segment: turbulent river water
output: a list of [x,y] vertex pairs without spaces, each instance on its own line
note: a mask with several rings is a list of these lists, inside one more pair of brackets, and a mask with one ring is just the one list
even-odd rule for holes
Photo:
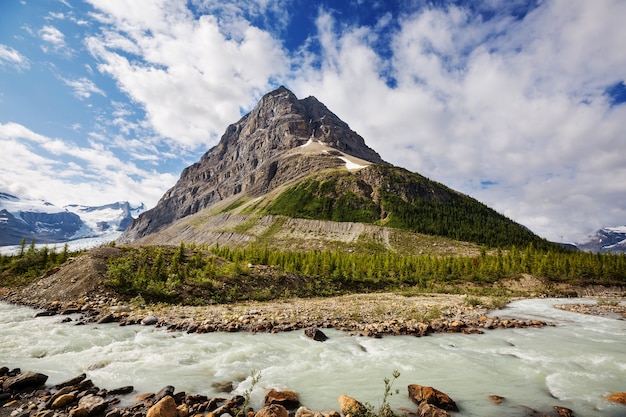
[[[34,318],[34,310],[0,302],[0,365],[38,371],[49,375],[48,383],[55,384],[84,372],[100,387],[110,389],[133,384],[137,392],[154,392],[166,385],[174,385],[177,391],[214,396],[230,396],[216,391],[212,383],[233,382],[234,394],[242,394],[251,387],[251,374],[257,370],[262,376],[251,392],[251,405],[258,409],[268,388],[289,389],[298,392],[303,405],[318,411],[338,410],[337,397],[344,393],[377,408],[382,398],[385,377],[392,379],[393,370],[401,372],[393,387],[400,390],[388,400],[395,410],[416,410],[406,395],[408,384],[430,385],[448,394],[457,402],[462,416],[527,416],[530,408],[550,413],[552,406],[568,407],[579,416],[626,416],[626,406],[610,403],[603,398],[608,393],[626,391],[626,321],[613,317],[591,316],[554,309],[553,304],[590,301],[583,300],[534,299],[512,302],[505,310],[492,313],[501,317],[536,318],[556,324],[543,328],[493,330],[481,335],[439,334],[421,338],[398,336],[379,339],[353,336],[340,331],[323,329],[330,339],[322,343],[306,338],[302,331],[276,334],[222,333],[200,334],[175,333],[152,327],[61,323],[62,316]],[[502,405],[495,405],[487,397],[493,394],[507,398]]]

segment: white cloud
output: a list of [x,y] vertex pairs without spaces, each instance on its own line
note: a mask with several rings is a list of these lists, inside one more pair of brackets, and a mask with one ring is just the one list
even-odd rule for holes
[[26,70],[30,68],[30,63],[28,59],[21,54],[16,50],[12,48],[2,44],[0,44],[0,66],[11,66],[19,70]]
[[[0,189],[21,197],[44,199],[61,206],[73,203],[102,204],[136,198],[133,203],[143,202],[150,206],[154,205],[161,196],[164,190],[173,185],[178,177],[168,173],[159,173],[140,169],[133,163],[122,160],[103,144],[91,141],[88,146],[79,146],[57,138],[50,138],[36,133],[17,123],[0,124],[0,147],[3,151],[3,162],[0,166]],[[54,190],[54,194],[50,195],[50,190]]]
[[98,94],[104,96],[106,96],[105,92],[99,88],[90,80],[84,77],[74,80],[63,79],[63,82],[74,90],[74,94],[78,99],[83,100],[91,97],[92,94]]
[[[47,25],[40,29],[38,33],[42,40],[52,45],[52,46],[55,51],[59,51],[66,48],[65,36],[62,32],[53,26]],[[48,52],[47,46],[43,46],[42,49],[46,52]]]
[[[184,146],[192,148],[214,143],[217,136],[222,134],[226,126],[239,118],[241,108],[253,105],[255,100],[270,87],[270,79],[284,74],[288,66],[288,61],[278,41],[268,34],[244,22],[239,22],[239,37],[235,39],[224,34],[220,22],[215,17],[207,15],[195,19],[185,7],[186,2],[122,1],[113,3],[99,0],[91,0],[92,4],[103,13],[98,18],[107,25],[100,36],[87,38],[86,43],[90,51],[100,62],[98,69],[114,78],[121,89],[144,108],[148,119],[156,132]],[[129,53],[141,59],[128,59]]]
[[404,166],[473,195],[547,238],[577,240],[601,225],[622,224],[626,221],[626,180],[626,171],[620,162],[626,160],[626,148],[622,145],[626,116],[625,106],[609,107],[603,89],[625,78],[626,56],[621,45],[626,36],[626,29],[617,16],[626,14],[626,2],[557,1],[542,4],[521,21],[500,15],[487,22],[461,8],[427,9],[404,17],[398,31],[392,34],[391,70],[397,86],[388,83],[381,70],[385,65],[369,40],[375,29],[359,27],[337,29],[331,14],[322,12],[318,21],[319,37],[324,53],[321,68],[303,68],[293,82],[299,95],[315,95],[346,121],[389,161]]

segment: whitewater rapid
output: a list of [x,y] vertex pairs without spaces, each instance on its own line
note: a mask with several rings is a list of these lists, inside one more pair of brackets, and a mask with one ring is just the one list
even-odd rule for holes
[[[592,316],[555,309],[554,304],[590,301],[553,299],[515,301],[494,316],[545,320],[556,325],[543,328],[491,330],[482,335],[440,334],[420,338],[400,336],[377,339],[353,336],[337,330],[323,329],[330,339],[322,344],[305,337],[303,331],[274,334],[229,333],[189,334],[142,326],[119,326],[115,324],[91,324],[78,326],[72,323],[62,323],[62,316],[34,318],[35,310],[0,302],[0,366],[38,371],[49,375],[48,384],[57,383],[84,372],[100,387],[110,389],[133,384],[137,393],[157,391],[166,385],[174,385],[177,391],[217,396],[240,394],[250,388],[252,372],[257,371],[262,375],[251,396],[252,406],[259,407],[265,394],[270,388],[295,390],[299,394],[302,404],[312,409],[323,411],[338,409],[337,398],[342,392],[377,408],[382,398],[384,377],[391,378],[394,370],[401,372],[393,387],[400,391],[389,399],[394,410],[416,410],[406,395],[408,384],[430,385],[448,394],[457,402],[462,416],[526,416],[529,408],[549,413],[554,405],[570,408],[579,416],[625,416],[626,406],[606,402],[604,397],[607,393],[626,391],[626,321],[613,317]],[[234,392],[230,394],[219,393],[212,384],[233,382]],[[488,398],[491,394],[507,398],[502,405],[495,405]]]

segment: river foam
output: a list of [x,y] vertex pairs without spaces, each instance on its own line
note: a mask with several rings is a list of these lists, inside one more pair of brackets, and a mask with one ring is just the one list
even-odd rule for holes
[[[462,416],[525,416],[529,407],[548,413],[552,406],[568,407],[581,416],[624,416],[626,407],[609,403],[603,397],[610,392],[625,391],[626,349],[626,322],[615,318],[590,316],[554,309],[554,304],[581,300],[524,300],[511,303],[506,310],[493,313],[501,316],[538,319],[553,322],[555,327],[494,330],[481,335],[439,334],[421,338],[398,336],[377,339],[353,336],[337,330],[324,329],[330,339],[322,344],[305,337],[302,331],[277,334],[226,333],[190,334],[142,326],[119,326],[115,324],[89,324],[80,326],[62,322],[62,316],[33,318],[33,309],[0,303],[0,365],[47,373],[52,384],[85,372],[98,386],[109,389],[133,384],[138,392],[154,392],[166,385],[174,385],[180,392],[225,396],[214,388],[214,383],[232,382],[235,394],[240,394],[251,387],[251,374],[255,371],[261,372],[261,379],[252,392],[252,405],[258,408],[268,388],[291,389],[299,393],[302,404],[316,410],[338,409],[337,398],[342,392],[378,408],[384,388],[383,379],[390,378],[395,369],[401,374],[394,386],[400,392],[389,399],[393,408],[414,410],[415,406],[407,399],[406,386],[413,383],[432,386],[449,394],[458,404]],[[507,398],[503,405],[492,404],[487,397],[493,394]]]

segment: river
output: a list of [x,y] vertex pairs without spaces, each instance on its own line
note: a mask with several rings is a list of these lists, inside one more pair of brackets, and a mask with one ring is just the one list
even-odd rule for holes
[[[171,332],[152,327],[62,323],[62,316],[34,318],[35,310],[0,302],[0,365],[38,371],[49,375],[48,384],[57,383],[84,372],[100,387],[109,389],[133,384],[137,392],[154,392],[166,385],[174,385],[177,391],[214,396],[230,396],[216,391],[212,383],[233,382],[234,394],[240,394],[251,388],[251,373],[259,371],[262,378],[251,390],[251,405],[258,409],[268,388],[289,389],[298,392],[303,405],[318,411],[338,410],[337,397],[343,393],[378,408],[383,395],[385,377],[392,379],[393,370],[400,371],[400,376],[393,384],[400,391],[388,400],[394,410],[416,410],[406,395],[408,384],[429,385],[449,394],[460,408],[459,416],[527,416],[529,408],[549,413],[553,406],[567,407],[580,416],[626,416],[626,406],[610,403],[603,398],[608,393],[626,391],[626,321],[613,317],[592,316],[555,309],[553,304],[591,301],[571,299],[531,299],[512,302],[506,309],[492,313],[501,317],[534,318],[551,322],[554,326],[539,328],[491,330],[482,335],[440,334],[420,338],[396,336],[379,339],[353,336],[337,330],[323,329],[330,339],[322,343],[306,338],[302,331],[277,334],[226,333],[194,334]],[[507,398],[502,405],[495,405],[487,397],[493,394]]]

